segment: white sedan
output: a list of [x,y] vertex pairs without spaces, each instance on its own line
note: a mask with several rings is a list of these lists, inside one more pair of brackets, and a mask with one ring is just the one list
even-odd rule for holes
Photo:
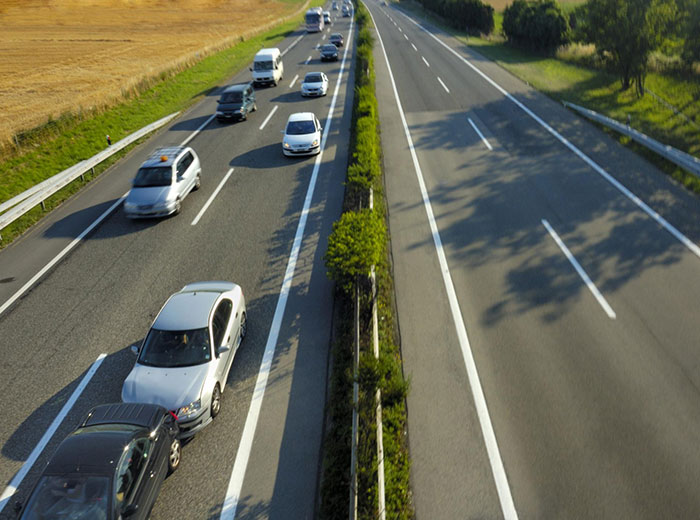
[[328,84],[328,78],[323,72],[308,72],[305,76],[301,86],[301,92],[302,96],[324,96],[327,94]]
[[318,120],[314,114],[309,112],[290,114],[284,133],[282,146],[283,152],[286,156],[307,155],[315,155],[320,153],[321,132],[322,128]]

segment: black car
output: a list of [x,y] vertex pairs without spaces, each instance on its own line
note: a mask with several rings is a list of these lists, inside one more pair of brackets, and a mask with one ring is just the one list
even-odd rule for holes
[[91,411],[77,429],[63,440],[47,465],[24,507],[19,502],[15,508],[23,520],[43,518],[99,520],[124,519],[147,519],[165,477],[180,465],[181,447],[178,437],[179,428],[173,415],[164,408],[156,405],[123,403],[98,406]]
[[343,37],[341,33],[332,33],[329,38],[329,42],[333,44],[337,47],[342,47],[344,43],[344,41]]
[[338,48],[333,44],[326,44],[321,47],[320,52],[320,57],[323,62],[327,60],[332,61],[338,61]]
[[229,86],[222,93],[218,101],[218,106],[216,112],[217,120],[222,121],[246,120],[249,112],[257,110],[255,95],[252,83],[242,83]]

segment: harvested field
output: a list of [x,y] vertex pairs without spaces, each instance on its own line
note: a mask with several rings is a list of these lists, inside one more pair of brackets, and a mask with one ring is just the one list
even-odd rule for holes
[[281,18],[293,15],[305,6],[304,0],[0,0],[0,56],[0,142],[7,142],[14,134],[40,125],[62,114],[108,105],[135,91],[144,81],[198,60],[202,56],[269,27]]

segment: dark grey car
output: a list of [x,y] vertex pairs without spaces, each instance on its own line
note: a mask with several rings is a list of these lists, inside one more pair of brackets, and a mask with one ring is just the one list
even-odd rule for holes
[[222,121],[231,121],[246,120],[249,113],[257,110],[255,94],[252,82],[231,85],[224,90],[219,98],[216,113],[217,120]]
[[338,61],[338,48],[333,44],[326,44],[321,47],[320,52],[320,56],[322,61]]

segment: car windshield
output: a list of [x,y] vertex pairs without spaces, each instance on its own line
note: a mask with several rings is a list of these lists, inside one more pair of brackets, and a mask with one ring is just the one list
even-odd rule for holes
[[140,168],[134,180],[133,187],[139,187],[168,186],[172,184],[172,171],[170,167],[144,167]]
[[337,52],[337,48],[332,44],[327,44],[322,47],[322,51],[326,51]]
[[207,328],[179,331],[169,331],[154,329],[150,330],[139,355],[138,362],[145,365],[167,368],[190,366],[207,363],[211,358],[209,333]]
[[304,80],[305,83],[321,83],[322,79],[320,75],[318,74],[307,74]]
[[242,100],[242,91],[232,91],[234,92],[223,93],[219,102],[222,103],[240,103]]
[[97,475],[71,474],[69,475],[46,475],[42,477],[24,509],[22,520],[37,520],[46,518],[59,519],[86,519],[107,518],[108,504],[109,477]]
[[293,121],[289,122],[287,127],[286,134],[289,135],[299,135],[315,133],[316,129],[313,121],[307,120],[305,121]]
[[270,61],[255,61],[254,64],[254,70],[257,71],[262,71],[273,70],[273,63],[270,59]]
[[339,34],[333,34],[330,36],[330,40],[338,40],[342,39],[342,36]]

